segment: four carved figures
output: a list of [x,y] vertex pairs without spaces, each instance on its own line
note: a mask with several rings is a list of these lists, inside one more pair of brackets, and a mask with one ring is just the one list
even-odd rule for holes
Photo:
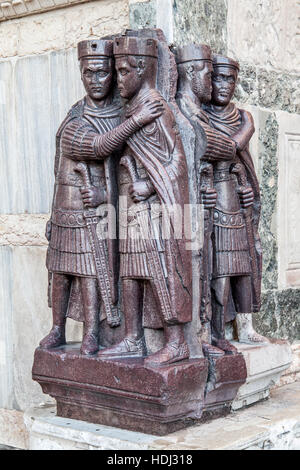
[[[39,346],[49,349],[65,344],[65,325],[67,316],[81,321],[85,324],[80,353],[105,358],[146,356],[144,363],[153,366],[171,364],[191,357],[184,326],[192,320],[193,293],[192,288],[192,254],[189,248],[183,220],[190,202],[187,158],[172,108],[157,89],[158,58],[159,52],[157,39],[124,35],[113,39],[82,41],[77,47],[82,79],[87,95],[72,107],[59,129],[56,137],[55,184],[51,218],[46,233],[49,243],[47,265],[50,275],[49,299],[53,315],[53,328]],[[261,251],[258,229],[260,208],[259,187],[249,149],[249,142],[254,132],[253,119],[249,113],[239,109],[231,102],[237,81],[239,66],[236,61],[218,55],[212,56],[209,46],[192,44],[176,50],[178,76],[177,102],[180,110],[193,127],[197,143],[197,159],[194,163],[197,175],[198,203],[204,206],[203,231],[203,245],[201,249],[200,316],[202,325],[209,330],[208,340],[202,344],[205,355],[220,356],[237,353],[237,349],[225,337],[225,322],[235,321],[239,340],[244,341],[265,341],[252,328],[251,313],[260,309]],[[120,325],[123,316],[125,334],[114,344],[105,348],[99,344],[99,330],[104,319],[112,329]],[[164,346],[148,356],[144,328],[163,330]]]

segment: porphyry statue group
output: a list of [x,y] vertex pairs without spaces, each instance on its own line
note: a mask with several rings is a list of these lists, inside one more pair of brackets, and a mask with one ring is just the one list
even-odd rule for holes
[[[207,339],[201,343],[206,357],[237,353],[237,349],[226,337],[226,325],[234,323],[236,338],[242,342],[261,342],[266,340],[252,328],[252,313],[260,310],[261,248],[258,230],[260,211],[259,187],[248,144],[255,130],[252,116],[231,103],[238,77],[239,65],[234,59],[213,54],[208,46],[195,44],[179,47],[175,52],[178,76],[176,102],[168,103],[157,88],[159,41],[153,38],[122,35],[113,39],[86,40],[78,43],[78,58],[86,96],[72,107],[56,135],[55,184],[51,218],[47,225],[46,234],[49,244],[47,255],[47,268],[49,272],[49,304],[52,308],[53,326],[50,332],[40,343],[40,347],[48,349],[62,347],[66,342],[65,330],[67,317],[82,321],[84,326],[80,353],[84,355],[97,355],[101,358],[143,357],[146,365],[157,366],[175,363],[190,358],[185,326],[192,321],[193,293],[192,250],[188,248],[188,235],[177,236],[176,217],[171,217],[167,237],[162,227],[162,212],[176,206],[182,214],[190,201],[187,159],[174,108],[191,124],[202,152],[197,177],[199,189],[198,200],[204,215],[202,220],[203,241],[198,259],[202,265],[198,289],[201,299],[199,313],[203,328],[209,328]],[[163,329],[164,345],[159,350],[147,354],[144,328]],[[104,347],[99,338],[104,323],[117,331],[122,323],[122,336]]]

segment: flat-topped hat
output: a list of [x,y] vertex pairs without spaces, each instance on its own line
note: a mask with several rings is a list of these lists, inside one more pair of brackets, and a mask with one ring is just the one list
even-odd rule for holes
[[126,36],[121,36],[114,39],[113,52],[115,56],[131,55],[138,56],[146,56],[156,58],[158,58],[158,40],[151,38],[141,38]]
[[210,48],[208,45],[191,43],[191,44],[186,45],[178,48],[176,52],[176,60],[177,64],[180,64],[193,61],[207,61],[212,62],[212,53]]
[[213,57],[213,66],[214,68],[219,67],[230,67],[238,70],[239,72],[240,68],[239,63],[233,59],[232,59],[228,57],[217,54],[214,54]]
[[87,57],[113,57],[113,40],[108,40],[95,39],[93,40],[86,40],[79,42],[77,46],[78,52],[78,60]]

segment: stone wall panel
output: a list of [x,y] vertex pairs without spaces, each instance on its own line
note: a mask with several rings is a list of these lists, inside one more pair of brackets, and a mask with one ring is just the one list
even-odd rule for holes
[[174,42],[179,45],[187,44],[189,42],[204,43],[210,45],[215,52],[222,53],[226,53],[227,33],[227,26],[226,22],[227,14],[227,5],[225,0],[201,0],[197,1],[193,0],[174,0],[173,4],[174,16]]
[[113,33],[117,33],[129,26],[128,11],[128,0],[96,0],[83,4],[79,4],[63,9],[56,10],[12,20],[6,21],[1,23],[0,34],[0,57],[4,58],[18,55],[21,56],[32,54],[40,54],[48,51],[59,50],[74,47],[81,40],[91,37],[99,37]]
[[228,54],[237,58],[243,60],[261,67],[300,73],[300,61],[299,54],[295,54],[300,47],[300,39],[298,27],[298,19],[300,15],[300,5],[298,0],[228,0],[228,16],[227,20],[228,34]]

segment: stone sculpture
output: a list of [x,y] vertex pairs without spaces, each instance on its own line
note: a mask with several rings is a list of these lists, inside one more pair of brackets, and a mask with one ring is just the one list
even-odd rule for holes
[[[156,40],[130,37],[115,38],[114,47],[118,84],[121,96],[129,101],[126,106],[126,117],[130,118],[138,107],[149,101],[163,103],[163,114],[150,124],[134,134],[128,141],[120,162],[120,195],[127,198],[129,210],[135,214],[134,220],[128,213],[124,238],[120,240],[120,276],[122,280],[123,305],[126,327],[126,336],[119,344],[100,352],[100,356],[145,355],[142,320],[144,316],[144,325],[153,328],[164,328],[166,344],[162,349],[145,359],[145,363],[158,364],[167,364],[189,358],[189,350],[184,338],[183,324],[190,321],[192,300],[191,293],[191,256],[185,247],[186,239],[175,239],[174,228],[172,223],[170,238],[163,240],[159,216],[156,225],[157,236],[155,236],[155,221],[151,221],[151,205],[168,207],[179,206],[184,214],[185,205],[189,203],[187,167],[180,137],[174,128],[175,122],[172,112],[156,88],[158,47]],[[148,225],[151,231],[147,240]]]
[[[51,218],[47,226],[47,236],[49,243],[47,258],[47,267],[52,277],[49,294],[53,315],[53,326],[51,332],[39,344],[44,348],[52,348],[65,344],[65,324],[67,316],[82,320],[84,324],[84,336],[80,351],[84,354],[92,354],[98,351],[100,301],[104,304],[103,314],[110,326],[117,326],[120,322],[117,304],[117,283],[118,279],[117,264],[117,246],[115,238],[111,236],[106,240],[97,237],[96,226],[102,216],[102,225],[105,225],[105,215],[100,216],[92,209],[107,203],[117,208],[116,157],[115,150],[143,125],[149,123],[161,113],[159,106],[148,102],[142,103],[124,123],[120,123],[121,104],[113,98],[113,42],[108,40],[94,40],[79,42],[78,51],[82,80],[87,92],[86,97],[74,105],[58,130],[56,141],[57,150],[55,160],[55,187]],[[106,219],[109,234],[113,234],[115,222],[114,214],[109,210]]]
[[[79,42],[78,48],[81,76],[87,95],[72,107],[59,129],[56,137],[55,185],[51,217],[46,232],[49,243],[47,262],[49,274],[49,303],[52,307],[53,328],[36,349],[32,377],[41,384],[43,391],[57,399],[57,415],[161,435],[172,432],[202,419],[226,414],[247,380],[247,366],[239,344],[229,341],[225,334],[225,322],[236,322],[239,340],[256,344],[266,340],[253,330],[250,314],[260,309],[261,251],[258,229],[260,210],[259,187],[248,146],[254,131],[253,119],[250,114],[231,103],[236,84],[239,66],[235,60],[213,54],[208,46],[192,44],[177,48],[175,56],[168,46],[161,30],[151,29],[135,31],[128,30],[123,35]],[[67,316],[83,322],[84,331],[82,344],[66,344],[65,329]],[[197,219],[203,245],[192,250],[190,200],[201,206],[204,217]],[[239,395],[238,403],[248,403],[248,387]],[[107,339],[112,328],[117,333]],[[159,336],[160,342],[151,341]]]
[[202,192],[199,196],[199,202],[203,202],[203,191],[207,201],[211,200],[211,206],[207,205],[208,214],[206,214],[208,222],[204,236],[205,240],[202,257],[202,292],[201,315],[203,323],[212,323],[212,346],[208,343],[204,344],[204,349],[208,354],[216,356],[223,355],[223,351],[234,352],[235,348],[230,342],[225,339],[225,329],[215,329],[215,315],[212,316],[210,294],[210,287],[211,274],[213,267],[212,250],[210,238],[212,230],[210,221],[211,215],[210,211],[216,202],[216,195],[213,186],[213,164],[218,161],[231,161],[236,152],[235,143],[230,139],[213,129],[203,108],[203,104],[210,102],[212,89],[211,76],[213,70],[211,52],[210,48],[205,45],[197,45],[193,44],[177,49],[177,60],[179,72],[179,82],[177,98],[180,108],[185,116],[189,119],[200,139],[205,140],[205,148],[201,157],[202,162],[206,162],[198,170],[199,181],[198,185]]
[[216,336],[225,330],[225,322],[236,318],[237,331],[239,340],[245,342],[263,342],[268,340],[255,332],[252,326],[251,313],[259,311],[261,303],[260,295],[261,287],[262,253],[258,228],[260,213],[260,192],[253,161],[249,152],[249,142],[254,132],[254,123],[250,112],[238,109],[231,101],[235,91],[239,69],[239,65],[235,60],[215,54],[213,59],[212,98],[210,103],[203,106],[209,118],[210,125],[225,135],[229,137],[235,142],[237,153],[231,160],[224,162],[219,161],[214,164],[214,183],[218,195],[213,217],[214,221],[213,246],[214,257],[213,278],[212,286],[215,302],[214,314],[212,324]]

